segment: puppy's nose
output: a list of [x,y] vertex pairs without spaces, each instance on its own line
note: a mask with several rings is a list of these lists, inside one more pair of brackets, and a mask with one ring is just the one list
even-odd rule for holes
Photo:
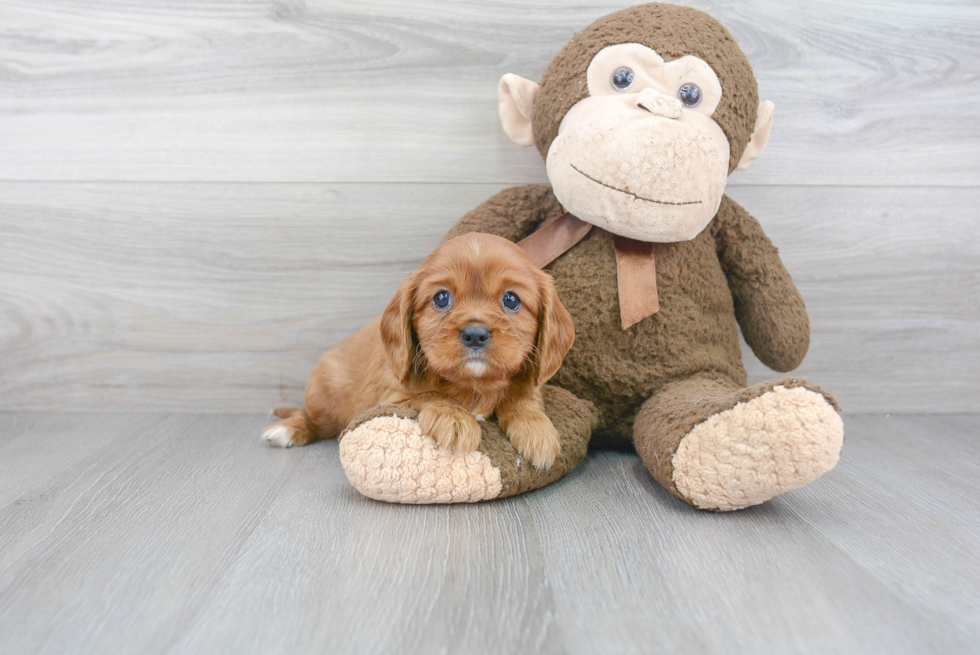
[[485,326],[477,324],[473,325],[468,325],[461,330],[459,334],[462,342],[468,347],[472,349],[480,349],[485,347],[491,338],[491,331]]

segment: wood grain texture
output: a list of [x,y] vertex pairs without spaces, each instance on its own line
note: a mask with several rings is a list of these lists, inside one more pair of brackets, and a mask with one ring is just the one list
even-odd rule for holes
[[[765,188],[733,188],[729,194],[758,218],[773,241],[806,302],[811,324],[811,348],[798,373],[835,393],[847,412],[977,412],[980,406],[980,189],[870,188]],[[774,378],[743,343],[743,356],[751,383]]]
[[[204,600],[241,541],[250,532],[303,454],[289,454],[268,462],[259,450],[242,449],[242,437],[255,429],[255,418],[186,417],[176,420],[158,416],[154,425],[134,421],[129,430],[117,430],[111,445],[96,449],[55,477],[40,476],[37,484],[2,511],[0,562],[0,648],[7,652],[143,652],[145,648],[165,649]],[[76,417],[58,416],[60,434],[52,438],[62,443],[84,436],[72,428],[80,422]],[[103,417],[89,416],[87,434],[96,434]],[[212,438],[219,423],[228,438]]]
[[353,332],[381,312],[401,280],[437,244],[452,221],[496,189],[481,187],[384,185],[68,185],[0,184],[4,189],[0,225],[0,350],[4,353],[0,379],[4,407],[107,409],[169,408],[179,411],[256,411],[300,399],[308,372],[323,350]]
[[[127,430],[141,431],[152,427],[153,418],[143,417],[139,420],[125,414],[108,414],[100,421],[85,420],[74,426],[68,421],[51,421],[44,413],[14,415],[4,422],[0,445],[0,507],[23,497],[27,491],[53,475],[57,475],[90,455],[93,451],[109,446],[114,440],[127,437]],[[72,437],[66,437],[67,431]]]
[[[458,217],[505,185],[546,180],[538,153],[510,145],[497,124],[495,90],[500,74],[512,71],[535,79],[568,36],[622,2],[489,2],[293,0],[104,2],[0,0],[0,409],[246,411],[299,401],[307,372],[319,354],[378,313],[398,283]],[[733,32],[756,69],[762,94],[777,103],[777,125],[767,152],[750,171],[731,177],[730,194],[760,218],[781,250],[808,303],[815,330],[811,352],[800,373],[836,393],[848,411],[977,411],[980,407],[980,240],[977,234],[980,179],[980,83],[980,6],[970,1],[692,2],[716,16]],[[746,350],[751,380],[772,377]]]
[[[549,559],[560,626],[582,652],[649,652],[655,644],[657,651],[689,653],[815,652],[819,653],[970,652],[976,638],[975,630],[937,617],[942,611],[919,612],[932,604],[959,607],[945,616],[955,615],[980,597],[968,582],[945,587],[957,574],[950,568],[967,569],[972,578],[980,569],[980,559],[974,554],[962,561],[959,533],[922,539],[934,567],[863,567],[849,551],[828,540],[820,528],[832,529],[837,540],[843,532],[863,549],[879,549],[876,562],[913,557],[919,541],[909,539],[905,524],[920,525],[916,504],[906,505],[908,496],[932,495],[901,467],[885,468],[880,475],[901,481],[889,489],[893,495],[872,491],[863,483],[844,485],[839,479],[855,465],[883,469],[873,457],[883,446],[878,425],[859,417],[846,424],[850,441],[873,440],[859,462],[846,448],[840,465],[825,478],[764,505],[735,513],[708,515],[678,502],[653,480],[637,458],[611,453],[592,454],[579,474],[587,480],[572,490],[548,487],[530,499],[535,526]],[[886,548],[879,545],[859,521],[830,512],[818,527],[807,522],[808,506],[798,497],[805,492],[830,508],[841,498],[861,494],[853,502],[888,508],[898,534]],[[959,511],[951,521],[955,533],[977,526],[976,512]],[[934,593],[910,602],[909,587],[929,586]],[[834,527],[832,521],[847,521],[844,527]],[[974,438],[971,430],[959,438]]]
[[807,487],[796,492],[801,518],[882,582],[930,621],[942,623],[942,616],[961,612],[962,619],[949,627],[952,636],[976,648],[980,642],[980,615],[976,611],[980,597],[980,556],[975,546],[979,536],[980,498],[975,482],[980,478],[980,424],[976,415],[847,417],[848,438],[843,465],[834,472],[836,483],[828,486],[823,494]]
[[[432,507],[433,512],[369,501],[353,491],[340,469],[335,441],[308,454],[254,536],[239,551],[234,568],[213,591],[209,602],[177,645],[176,652],[196,653],[226,651],[239,652],[422,653],[567,653],[569,646],[555,624],[553,596],[542,561],[546,559],[529,531],[530,514],[523,504]],[[273,604],[254,600],[275,599]]]
[[[970,653],[980,641],[980,514],[977,510],[980,416],[852,416],[847,419],[848,440],[839,466],[817,482],[756,508],[729,514],[703,513],[682,504],[656,485],[634,454],[595,452],[569,477],[537,493],[471,506],[401,506],[378,503],[359,496],[344,479],[334,441],[286,451],[267,447],[257,439],[264,420],[255,416],[127,414],[0,414],[0,453],[0,480],[25,465],[35,473],[19,493],[0,499],[0,653],[394,652],[539,653],[656,652],[712,654],[737,652]],[[49,451],[20,448],[31,436],[48,442]],[[66,456],[50,457],[60,445]]]
[[[306,376],[321,353],[381,312],[404,274],[413,269],[458,217],[501,188],[493,185],[141,184],[96,184],[0,183],[0,409],[254,411],[301,401]],[[812,347],[800,374],[830,389],[850,412],[978,411],[980,402],[980,189],[741,187],[731,195],[761,220],[806,299],[813,327]],[[746,350],[745,359],[753,380],[774,377]]]
[[[0,180],[473,182],[510,184],[545,180],[540,155],[507,142],[496,118],[496,84],[507,71],[537,80],[550,58],[575,32],[599,17],[630,3],[619,0],[446,3],[440,0],[252,0],[230,4],[213,0],[107,1],[81,6],[71,0],[4,0],[0,5]],[[844,0],[796,3],[768,0],[734,3],[706,0],[689,3],[711,13],[730,29],[754,66],[763,96],[777,103],[776,127],[768,150],[750,172],[732,178],[744,184],[885,184],[976,185],[980,180],[980,134],[975,111],[980,102],[980,6],[972,2]]]

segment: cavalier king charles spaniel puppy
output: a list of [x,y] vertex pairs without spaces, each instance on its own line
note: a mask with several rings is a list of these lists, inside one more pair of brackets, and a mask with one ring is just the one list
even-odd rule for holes
[[323,355],[309,377],[305,393],[305,408],[279,408],[273,413],[283,419],[267,427],[262,436],[273,445],[287,447],[337,436],[357,415],[378,404],[402,404],[418,411],[420,430],[442,446],[465,452],[477,448],[481,439],[480,419],[495,413],[499,424],[518,451],[539,470],[548,469],[561,451],[558,432],[543,410],[542,386],[559,368],[575,337],[572,318],[560,302],[551,276],[537,268],[525,252],[511,241],[493,235],[472,233],[444,242],[407,276],[382,315]]

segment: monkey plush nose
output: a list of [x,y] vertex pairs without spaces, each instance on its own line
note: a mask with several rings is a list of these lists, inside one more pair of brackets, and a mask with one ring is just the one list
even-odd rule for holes
[[491,331],[485,326],[477,324],[473,325],[468,325],[461,330],[459,334],[461,340],[468,348],[475,349],[481,349],[485,347],[491,338]]
[[681,116],[682,105],[678,99],[666,95],[652,88],[647,87],[638,94],[636,101],[637,106],[641,107],[655,115],[678,120]]

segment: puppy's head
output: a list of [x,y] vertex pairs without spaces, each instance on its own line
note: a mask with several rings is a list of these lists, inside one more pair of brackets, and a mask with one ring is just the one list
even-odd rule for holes
[[430,254],[416,271],[406,277],[399,291],[386,308],[381,321],[381,334],[389,365],[405,386],[412,386],[429,373],[461,386],[475,387],[520,376],[537,387],[554,375],[573,342],[574,329],[571,317],[559,300],[552,278],[536,267],[523,250],[506,239],[492,235],[472,233],[445,242]]

